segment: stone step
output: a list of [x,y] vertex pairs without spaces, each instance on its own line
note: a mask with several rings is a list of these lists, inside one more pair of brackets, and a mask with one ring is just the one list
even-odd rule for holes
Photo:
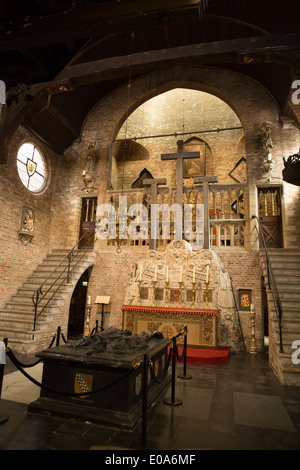
[[0,333],[1,337],[11,339],[9,340],[16,339],[25,340],[29,340],[29,341],[34,339],[34,335],[39,333],[40,332],[37,328],[37,330],[33,332],[32,330],[32,326],[27,329],[16,327],[10,326],[12,327],[6,327],[4,328],[1,324]]
[[[26,284],[33,284],[37,286],[38,289],[41,285],[48,287],[47,288],[51,286],[55,280],[55,277],[51,277],[47,280],[48,276],[44,276],[39,273],[37,273],[29,276],[26,282]],[[70,283],[74,282],[75,275],[72,276],[71,274],[70,279]],[[57,282],[62,282],[66,276],[62,276]]]
[[296,273],[294,274],[298,274],[300,269],[300,265],[299,267],[300,262],[298,261],[285,261],[287,260],[281,261],[272,261],[271,259],[271,266],[273,271],[276,272],[278,271],[276,270],[292,271]]
[[286,300],[282,300],[281,305],[282,305],[283,317],[290,318],[298,318],[300,314],[300,310],[297,304],[298,303],[293,300],[288,300],[284,299]]
[[287,292],[284,291],[279,293],[280,295],[280,299],[283,301],[292,301],[299,302],[300,300],[300,293],[299,291]]
[[300,290],[299,283],[298,283],[294,280],[293,282],[289,283],[280,282],[276,282],[277,288],[279,292],[279,294],[289,292],[299,292]]
[[[67,271],[66,267],[60,267],[54,272],[53,273],[53,268],[48,266],[42,266],[37,269],[33,271],[32,276],[36,277],[37,276],[42,277],[46,279],[50,276],[55,279],[59,275],[65,273],[66,276],[68,271]],[[85,269],[88,265],[88,261],[84,261],[72,269],[71,274],[73,273],[76,274]]]
[[[277,278],[278,277],[289,278],[293,279],[298,282],[300,282],[300,271],[295,269],[287,270],[283,268],[274,269],[272,266],[272,270],[276,280]],[[265,275],[268,273],[264,272]]]
[[[26,284],[19,288],[16,295],[24,295],[24,296],[32,298],[33,295],[37,290],[39,286],[36,284]],[[59,288],[58,293],[64,296],[64,295],[69,293],[69,287],[64,284]],[[47,287],[41,290],[45,293],[50,286]]]
[[[34,307],[32,301],[31,303],[27,303],[23,302],[22,305],[20,302],[20,304],[16,302],[7,302],[6,305],[5,310],[9,310],[12,311],[17,310],[25,312],[31,313],[34,311]],[[51,312],[58,313],[60,309],[60,305],[56,305],[50,306],[49,305],[45,308],[44,312]],[[3,310],[4,309],[0,310],[3,311]]]
[[[11,300],[9,301],[12,303],[20,303],[24,305],[27,304],[31,305],[34,309],[34,305],[32,299],[32,295],[17,295],[19,294],[12,296]],[[53,305],[63,305],[64,303],[64,298],[61,296],[58,297],[58,295],[54,296],[52,300],[49,299],[52,297],[48,295],[47,297],[40,299],[42,300],[38,303],[39,307],[43,307],[50,300],[50,306]]]
[[282,336],[284,343],[286,343],[289,347],[289,349],[294,341],[299,339],[300,341],[300,329],[294,331],[290,330],[287,330],[283,325],[282,332]]
[[300,249],[296,248],[268,248],[268,251],[269,255],[295,255],[299,254],[300,256]]
[[281,273],[279,274],[275,274],[274,272],[275,281],[278,286],[283,285],[283,286],[290,285],[294,286],[294,285],[298,286],[298,289],[300,289],[300,274],[299,272],[299,276],[294,276],[287,274],[286,276],[281,270]]
[[[31,308],[31,310],[11,309],[2,309],[0,312],[0,319],[6,319],[10,318],[12,321],[16,321],[24,319],[29,319],[34,318],[34,312]],[[43,318],[47,321],[53,319],[53,313],[52,311],[46,312],[44,310],[43,314]]]
[[[3,330],[12,329],[23,329],[27,331],[32,331],[34,323],[34,313],[18,310],[7,310],[5,311],[1,310],[0,315],[0,332],[3,332]],[[53,319],[53,315],[48,315],[43,313],[43,315],[37,320],[38,330],[42,331],[48,328],[48,323]]]

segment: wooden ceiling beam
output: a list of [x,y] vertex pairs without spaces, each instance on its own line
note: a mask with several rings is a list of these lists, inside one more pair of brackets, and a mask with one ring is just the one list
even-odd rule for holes
[[168,17],[170,22],[199,21],[198,8],[199,0],[151,0],[128,0],[124,2],[113,2],[105,4],[105,6],[90,2],[78,3],[69,13],[42,19],[38,16],[34,19],[29,17],[26,28],[19,24],[14,31],[13,19],[9,27],[9,34],[6,39],[0,40],[0,52],[5,52],[25,48],[68,42],[74,40],[104,36],[113,32],[128,31],[135,29],[157,27],[160,23],[161,16]]
[[66,68],[55,78],[54,82],[62,82],[70,79],[73,83],[80,84],[88,83],[92,81],[100,81],[104,78],[119,77],[121,72],[128,71],[130,65],[134,71],[139,67],[142,73],[144,67],[154,64],[159,67],[161,63],[175,62],[179,63],[182,60],[193,59],[197,60],[197,64],[205,63],[206,60],[213,61],[215,56],[219,58],[223,56],[228,60],[228,56],[235,57],[245,55],[252,55],[268,53],[276,53],[278,54],[299,49],[300,39],[300,34],[296,33],[291,34],[262,36],[221,41],[183,46],[173,48],[137,53],[130,55],[109,58],[71,66]]

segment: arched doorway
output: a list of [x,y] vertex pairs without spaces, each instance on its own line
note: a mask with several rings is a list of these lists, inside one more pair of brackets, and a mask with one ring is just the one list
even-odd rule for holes
[[70,302],[69,316],[68,331],[68,338],[72,338],[81,337],[83,333],[84,329],[84,324],[86,305],[86,297],[88,285],[90,274],[90,269],[87,269],[82,275],[76,285]]

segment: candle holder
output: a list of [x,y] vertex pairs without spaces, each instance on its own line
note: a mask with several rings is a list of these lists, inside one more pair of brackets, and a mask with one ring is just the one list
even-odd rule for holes
[[208,285],[209,283],[207,282],[205,283],[206,285],[204,293],[205,304],[205,308],[208,308],[209,293],[208,289]]
[[196,300],[196,284],[197,284],[194,280],[192,284],[193,285],[193,289],[192,290],[193,294],[192,307],[195,308]]
[[183,281],[179,281],[179,307],[183,306],[182,305],[182,287]]
[[91,304],[87,304],[87,310],[85,324],[84,332],[84,336],[86,337],[90,335],[90,317],[92,306]]
[[249,352],[253,354],[256,354],[258,351],[256,341],[255,329],[256,321],[256,315],[254,311],[252,309],[251,311],[251,338]]
[[153,306],[156,306],[156,300],[155,302],[156,294],[156,288],[157,280],[153,280],[152,283],[153,295],[152,293],[153,297]]
[[169,300],[169,281],[165,281],[166,286],[165,289],[165,306],[168,307],[169,307],[168,298]]
[[142,280],[138,280],[139,285],[138,290],[138,304],[140,307],[141,303],[141,286]]

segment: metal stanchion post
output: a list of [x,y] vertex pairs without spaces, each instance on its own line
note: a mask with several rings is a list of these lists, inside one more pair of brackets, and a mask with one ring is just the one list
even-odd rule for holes
[[172,348],[173,346],[172,357],[172,383],[171,394],[171,398],[164,398],[163,402],[166,404],[170,405],[175,406],[181,405],[183,403],[181,399],[179,399],[175,398],[175,386],[176,366],[176,338],[173,338],[173,343]]
[[[0,341],[0,406],[1,404],[1,400],[2,388],[4,372],[6,361],[6,356],[7,338],[3,340],[5,341]],[[0,424],[3,424],[8,421],[9,417],[7,415],[0,413]]]
[[187,380],[192,378],[192,376],[191,375],[187,375],[187,327],[185,327],[184,330],[185,330],[184,341],[184,371],[183,375],[178,375],[179,378]]
[[143,390],[142,415],[142,446],[145,446],[147,442],[147,413],[148,391],[148,373],[149,359],[147,354],[144,355],[143,370],[142,382]]
[[56,342],[56,346],[58,347],[60,343],[61,328],[62,327],[58,326],[57,331]]

